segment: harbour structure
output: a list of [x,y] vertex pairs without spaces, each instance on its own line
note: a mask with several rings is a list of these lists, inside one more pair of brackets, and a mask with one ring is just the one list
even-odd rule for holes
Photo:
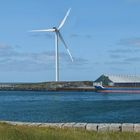
[[140,87],[140,76],[128,75],[103,75],[105,74],[102,75],[96,80],[94,82],[95,85],[100,84],[104,85],[102,86],[117,87]]
[[10,83],[0,83],[0,89],[3,88],[9,88],[14,87],[14,84]]

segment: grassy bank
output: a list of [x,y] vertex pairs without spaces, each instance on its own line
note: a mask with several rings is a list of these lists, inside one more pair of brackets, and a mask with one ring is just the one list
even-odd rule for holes
[[0,123],[0,140],[139,140],[140,138],[140,133],[134,133],[110,132],[101,133],[97,132],[92,132],[81,130],[68,129],[50,128],[31,127],[25,126],[13,126],[8,124],[2,123]]

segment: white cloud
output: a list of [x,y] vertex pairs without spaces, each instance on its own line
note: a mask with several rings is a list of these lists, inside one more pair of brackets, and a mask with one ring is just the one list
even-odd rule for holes
[[[55,60],[55,52],[38,52],[40,53],[32,52],[33,53],[25,52],[19,52],[13,47],[5,45],[0,45],[0,71],[38,71],[49,70],[53,68],[54,68]],[[68,55],[65,53],[62,52],[59,54],[61,62],[65,64],[62,66],[69,66],[70,60],[69,58],[68,60]],[[72,66],[76,68],[77,67],[84,65],[87,63],[87,60],[80,58],[75,58],[75,59],[74,63],[71,63]]]

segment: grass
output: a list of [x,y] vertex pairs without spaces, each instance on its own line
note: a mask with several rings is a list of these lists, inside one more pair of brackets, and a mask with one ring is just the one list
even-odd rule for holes
[[0,123],[0,140],[140,140],[140,133],[134,133],[124,132],[126,133],[118,132],[105,132],[103,133],[86,131],[82,130],[67,129],[51,128],[39,127],[19,126],[14,126],[4,123]]

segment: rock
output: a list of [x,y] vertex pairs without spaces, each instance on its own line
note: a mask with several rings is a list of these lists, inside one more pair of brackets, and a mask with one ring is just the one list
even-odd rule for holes
[[121,124],[117,123],[112,123],[111,125],[110,123],[109,131],[114,131],[112,132],[116,131],[119,131],[120,133],[121,129]]
[[106,123],[102,124],[100,124],[99,123],[98,128],[99,133],[101,131],[102,132],[109,131],[110,124],[104,124]]
[[133,132],[134,130],[134,124],[130,123],[123,123],[122,126],[122,132]]
[[134,124],[134,132],[140,132],[140,124]]
[[53,127],[62,128],[62,127],[64,123],[42,123],[38,126],[41,127]]
[[88,123],[86,126],[86,130],[93,131],[97,131],[98,125],[99,124],[93,123]]
[[61,127],[64,128],[73,128],[73,126],[77,123],[71,122],[73,123],[63,123],[65,124]]
[[22,123],[19,125],[23,125],[34,126],[38,126],[42,123]]
[[87,123],[77,123],[72,126],[75,128],[86,129],[86,127]]

